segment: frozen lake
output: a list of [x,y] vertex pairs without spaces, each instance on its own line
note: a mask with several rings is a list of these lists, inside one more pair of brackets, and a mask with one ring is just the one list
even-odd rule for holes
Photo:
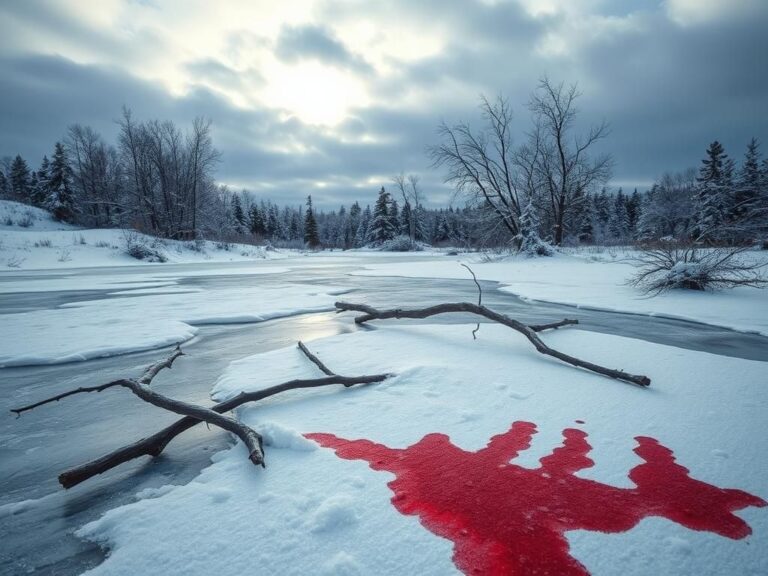
[[[138,490],[188,482],[208,463],[211,454],[230,443],[222,432],[199,426],[179,437],[160,458],[129,463],[65,492],[55,479],[60,472],[145,436],[177,418],[145,404],[122,389],[72,398],[43,407],[16,419],[7,410],[13,406],[83,385],[93,385],[140,372],[141,368],[163,355],[164,349],[141,352],[64,364],[0,369],[2,419],[0,425],[0,506],[27,500],[35,501],[4,514],[0,527],[0,573],[77,574],[101,561],[103,553],[96,545],[76,539],[71,532],[109,509],[131,501]],[[174,276],[176,284],[169,290],[237,288],[241,286],[276,287],[286,284],[342,286],[350,290],[341,299],[386,307],[422,306],[447,301],[476,301],[477,293],[472,280],[445,280],[348,275],[358,267],[355,262],[339,264],[331,260],[271,273],[256,273],[275,263],[253,263],[253,275],[244,270],[250,264],[169,265],[151,268],[151,273]],[[253,354],[358,329],[350,316],[321,311],[251,324],[202,325],[194,339],[184,345],[185,356],[157,378],[154,385],[166,395],[193,402],[207,403],[211,385],[231,361]],[[496,283],[484,282],[483,304],[532,324],[568,318],[578,318],[581,329],[626,336],[677,347],[754,360],[768,361],[768,338],[681,320],[580,309],[524,300],[498,290]],[[0,296],[0,314],[52,309],[72,302],[133,298],[140,294],[109,289],[84,290],[82,286],[98,285],[106,278],[131,277],[141,272],[135,267],[55,271],[13,272],[0,274],[0,289],[27,284],[31,287],[63,280],[65,285],[27,291],[8,291]],[[468,321],[456,315],[430,319],[430,323]],[[76,289],[67,288],[66,283],[81,286]],[[332,366],[342,374],[345,366]]]

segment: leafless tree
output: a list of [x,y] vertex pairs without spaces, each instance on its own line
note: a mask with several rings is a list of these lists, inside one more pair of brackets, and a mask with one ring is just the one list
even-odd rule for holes
[[453,185],[458,193],[466,194],[469,198],[490,207],[513,237],[517,235],[523,199],[519,184],[520,176],[516,173],[515,154],[511,135],[512,111],[507,100],[500,96],[492,103],[482,96],[480,106],[485,124],[479,131],[473,131],[467,122],[450,126],[443,122],[437,130],[442,142],[428,149],[434,167],[446,167],[448,171],[445,182]]
[[89,127],[76,124],[69,127],[65,141],[73,166],[73,179],[77,198],[83,212],[88,214],[89,224],[96,226],[106,226],[115,223],[122,209],[120,194],[121,169],[116,151],[105,143],[99,134]]
[[560,245],[563,240],[568,220],[579,203],[594,189],[608,180],[611,174],[612,160],[609,154],[590,155],[597,143],[608,135],[608,126],[605,122],[589,128],[586,134],[575,134],[575,121],[579,110],[575,104],[581,94],[575,85],[554,84],[545,76],[529,100],[529,109],[533,115],[534,128],[530,134],[527,146],[518,152],[517,163],[545,214],[552,228],[552,237],[555,244]]
[[199,213],[216,189],[212,180],[212,173],[220,157],[218,152],[213,146],[210,134],[210,121],[198,118],[193,122],[192,131],[185,136],[172,122],[151,121],[143,123],[134,122],[129,110],[124,110],[123,117],[120,122],[120,152],[126,175],[127,186],[136,218],[153,232],[169,237],[182,237],[193,234],[199,227]]
[[407,176],[402,172],[393,178],[393,182],[403,198],[403,209],[407,208],[411,210],[411,216],[409,222],[409,236],[412,243],[415,239],[417,222],[421,217],[420,211],[424,197],[423,193],[419,184],[420,179],[417,175],[409,174]]

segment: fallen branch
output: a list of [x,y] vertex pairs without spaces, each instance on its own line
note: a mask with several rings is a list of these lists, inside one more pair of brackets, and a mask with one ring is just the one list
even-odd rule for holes
[[623,371],[607,368],[563,353],[551,348],[542,341],[536,333],[542,329],[554,328],[564,325],[578,322],[566,320],[557,323],[531,327],[505,315],[496,312],[484,306],[466,302],[452,303],[446,303],[419,309],[395,309],[379,310],[367,305],[344,302],[336,302],[335,306],[338,311],[355,311],[364,313],[354,319],[358,325],[373,320],[410,318],[415,319],[422,319],[440,314],[464,312],[479,315],[509,327],[523,334],[534,346],[538,352],[553,357],[570,364],[615,379],[643,386],[649,386],[651,381],[647,376],[630,374]]
[[170,398],[151,389],[150,385],[155,376],[165,368],[170,369],[177,358],[184,354],[178,346],[171,355],[149,366],[139,379],[121,379],[98,386],[90,387],[83,387],[25,406],[10,410],[19,416],[24,412],[49,403],[58,401],[69,396],[82,393],[99,392],[114,387],[123,387],[128,389],[141,399],[150,404],[184,416],[191,417],[219,427],[234,434],[241,439],[248,449],[250,459],[254,464],[264,466],[264,457],[261,436],[251,428],[229,417],[224,416],[210,409]]
[[[22,413],[46,404],[59,401],[64,398],[81,393],[98,392],[117,386],[123,386],[123,381],[119,380],[92,387],[80,387],[23,407],[12,409],[10,411],[16,414],[18,419]],[[144,385],[149,386],[154,378],[162,369],[166,368],[170,369],[174,361],[180,356],[184,355],[179,346],[177,346],[173,353],[167,357],[149,366],[141,377],[138,382]]]
[[163,396],[148,388],[154,378],[162,369],[171,367],[175,359],[184,354],[178,348],[168,357],[149,366],[139,380],[118,380],[98,386],[78,388],[32,404],[10,410],[19,416],[23,412],[76,394],[101,391],[118,386],[126,387],[146,401],[184,416],[171,425],[150,436],[77,467],[61,473],[58,480],[64,488],[70,488],[92,477],[105,472],[121,464],[143,456],[158,457],[173,438],[201,422],[214,424],[238,435],[249,449],[249,458],[256,464],[264,465],[263,449],[260,436],[256,432],[233,419],[220,415],[249,402],[255,402],[287,391],[305,388],[312,388],[338,384],[348,387],[356,385],[380,382],[388,378],[390,374],[380,374],[350,377],[335,374],[300,341],[298,346],[305,356],[328,376],[320,378],[291,380],[256,392],[243,392],[232,398],[208,408],[201,407],[177,401]]

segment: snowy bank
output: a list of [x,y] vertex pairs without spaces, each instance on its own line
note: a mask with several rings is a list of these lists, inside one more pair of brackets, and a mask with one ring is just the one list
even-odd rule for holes
[[[766,364],[677,349],[630,339],[569,329],[543,335],[550,345],[587,359],[653,377],[652,388],[642,389],[591,374],[538,355],[522,337],[499,325],[482,325],[477,342],[471,336],[472,325],[386,326],[312,342],[311,349],[331,368],[346,375],[392,371],[398,375],[382,384],[363,387],[295,391],[259,406],[240,408],[238,417],[265,433],[267,469],[252,467],[241,444],[214,457],[215,462],[194,481],[157,497],[114,509],[78,533],[111,548],[110,557],[88,575],[166,574],[410,574],[441,575],[459,573],[457,563],[494,561],[516,539],[488,542],[509,530],[521,536],[534,531],[533,558],[574,562],[592,574],[629,574],[763,574],[768,572],[768,509],[757,505],[768,496],[768,439],[763,430],[768,401]],[[214,388],[217,399],[292,379],[320,374],[295,348],[285,348],[233,362]],[[524,442],[503,452],[513,465],[501,462],[486,476],[473,480],[484,447],[493,439],[498,443],[515,422],[514,434],[534,434],[529,448]],[[686,494],[709,494],[689,504],[687,521],[655,503],[676,485],[673,477],[692,484]],[[435,482],[407,489],[419,476],[383,470],[404,465],[405,448],[426,450],[418,461],[437,471]],[[600,513],[624,498],[631,498],[639,516],[621,528],[601,531]],[[705,502],[735,494],[718,488],[744,490],[751,499],[721,513]],[[302,436],[310,432],[326,447],[333,437],[371,441],[350,445],[349,452],[308,444]],[[655,478],[649,463],[641,474],[636,466],[659,457],[674,473]],[[424,520],[440,503],[441,491],[454,494],[442,520]],[[525,478],[527,483],[510,489],[504,477]],[[677,466],[655,442],[673,451]],[[549,566],[551,573],[566,573],[561,564]],[[588,446],[590,459],[572,453]],[[636,453],[641,443],[656,456]],[[494,517],[511,510],[497,527]],[[684,527],[701,521],[706,528]],[[570,445],[561,447],[564,433]]]
[[[636,271],[635,267],[625,262],[559,254],[553,257],[543,258],[511,257],[499,262],[479,262],[469,258],[413,263],[384,263],[366,264],[366,270],[353,272],[357,275],[427,277],[453,279],[469,279],[467,271],[459,265],[458,261],[469,263],[479,279],[499,282],[505,285],[500,289],[527,299],[598,309],[685,319],[751,332],[768,334],[768,290],[746,287],[717,292],[701,292],[674,290],[655,297],[645,296],[637,289],[627,285],[627,281]],[[768,259],[768,254],[754,253],[756,258]]]
[[0,339],[0,367],[61,363],[158,348],[187,341],[197,333],[197,325],[257,322],[297,314],[330,310],[337,295],[346,292],[343,288],[326,286],[290,284],[262,286],[252,279],[249,284],[236,288],[190,291],[155,294],[147,288],[127,292],[127,296],[72,303],[57,308],[3,315],[3,329],[14,337]]

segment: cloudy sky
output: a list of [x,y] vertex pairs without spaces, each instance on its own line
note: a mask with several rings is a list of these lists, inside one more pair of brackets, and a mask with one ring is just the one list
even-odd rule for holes
[[367,201],[398,172],[419,174],[432,205],[449,201],[450,190],[441,183],[442,173],[431,169],[424,148],[436,142],[436,124],[466,120],[478,125],[478,96],[505,94],[514,108],[516,129],[521,136],[530,123],[525,103],[542,74],[556,81],[579,82],[582,124],[608,120],[613,130],[603,147],[616,158],[612,186],[646,187],[663,172],[697,165],[707,144],[716,137],[738,158],[752,135],[768,141],[768,0],[426,0],[422,1],[302,0],[0,0],[0,156],[22,154],[35,167],[71,123],[89,124],[114,142],[115,122],[124,104],[140,119],[171,119],[185,126],[197,115],[213,119],[215,143],[224,156],[216,178],[236,188],[244,187],[279,202],[297,202],[309,193],[323,207],[358,199]]

